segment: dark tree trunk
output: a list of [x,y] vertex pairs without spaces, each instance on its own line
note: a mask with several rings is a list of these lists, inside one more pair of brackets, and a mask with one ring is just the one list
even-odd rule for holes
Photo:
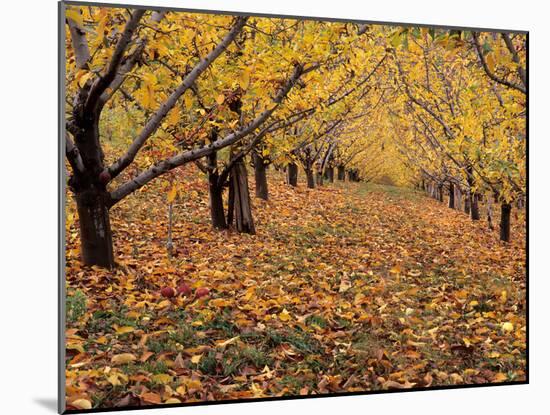
[[479,198],[477,194],[473,193],[470,198],[471,202],[471,216],[472,220],[479,220],[480,218],[479,205]]
[[287,184],[291,185],[291,186],[295,187],[297,186],[298,172],[298,168],[297,164],[293,163],[289,163],[287,166]]
[[227,227],[223,203],[223,187],[218,182],[218,174],[209,173],[209,186],[210,208],[211,219],[213,227],[219,229],[226,229]]
[[235,226],[238,232],[245,233],[255,234],[255,230],[251,207],[246,167],[243,161],[241,160],[236,162],[231,171],[230,196],[232,200],[231,206],[233,213],[231,219],[235,218]]
[[454,184],[451,182],[449,182],[449,208],[454,209],[455,207],[455,195]]
[[510,221],[512,205],[509,203],[502,202],[501,207],[500,231],[500,238],[502,241],[509,242],[510,240],[510,225],[511,225]]
[[479,208],[478,201],[478,196],[472,189],[474,182],[473,169],[470,164],[466,169],[467,176],[467,180],[469,187],[469,192],[470,214],[472,220],[479,220],[480,218]]
[[465,193],[464,202],[464,212],[468,215],[470,215],[470,193],[468,192]]
[[331,183],[335,182],[334,181],[334,167],[330,166],[332,167],[327,167],[325,171],[327,180]]
[[337,168],[337,179],[340,181],[345,181],[345,167],[341,165],[340,164]]
[[75,140],[86,170],[82,172],[74,171],[69,181],[69,185],[75,196],[79,221],[82,260],[85,265],[96,265],[112,269],[115,266],[112,237],[109,214],[109,194],[106,190],[107,181],[100,181],[100,175],[103,170],[103,153],[100,146],[98,120],[92,114],[88,114],[88,118],[75,118],[75,123],[79,121],[76,129],[78,133],[74,135]]
[[[208,156],[208,165],[209,171],[208,175],[209,185],[209,191],[210,211],[212,226],[217,229],[226,229],[228,226],[226,222],[223,201],[223,185],[225,184],[220,181],[220,177],[217,168],[217,152],[214,152]],[[213,129],[211,133],[211,141],[215,140],[217,136],[217,130]]]
[[108,268],[113,268],[115,264],[113,252],[112,235],[109,217],[109,210],[107,204],[109,194],[105,191],[99,191],[94,188],[76,193],[76,201],[80,227],[81,251],[84,264],[89,265],[96,265]]
[[264,200],[268,200],[268,186],[266,173],[267,165],[265,161],[261,155],[256,152],[253,153],[253,158],[255,174],[255,193],[256,197]]
[[311,189],[315,188],[315,183],[314,176],[313,172],[311,168],[305,170],[307,181],[307,187]]

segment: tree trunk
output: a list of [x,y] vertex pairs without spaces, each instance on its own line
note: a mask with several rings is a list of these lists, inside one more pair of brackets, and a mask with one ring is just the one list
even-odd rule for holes
[[462,205],[462,192],[460,186],[455,186],[455,209],[460,210]]
[[470,215],[470,194],[468,191],[465,193],[464,202],[464,212],[468,215]]
[[470,198],[471,204],[471,216],[472,220],[479,220],[480,218],[479,205],[478,201],[479,201],[478,195],[476,193],[472,193]]
[[449,182],[449,208],[454,209],[455,207],[455,195],[454,184],[451,182]]
[[325,171],[327,180],[331,183],[335,182],[334,181],[334,167],[330,166],[332,167],[327,167]]
[[317,171],[316,174],[316,183],[318,186],[322,186],[323,184],[323,175],[321,171]]
[[76,194],[76,199],[77,209],[80,227],[81,251],[84,264],[89,265],[96,265],[107,268],[113,268],[115,264],[113,252],[112,235],[110,224],[108,208],[106,204],[108,196],[107,191],[100,191],[93,188]]
[[243,161],[241,160],[236,162],[231,171],[231,181],[230,186],[233,190],[229,192],[232,199],[233,214],[231,219],[235,218],[235,226],[238,232],[244,233],[255,234],[255,230],[251,207],[246,167]]
[[210,173],[209,176],[209,189],[210,211],[212,226],[217,229],[226,229],[227,227],[223,203],[223,186],[219,185],[218,180],[218,174]]
[[500,233],[500,238],[502,241],[509,242],[510,240],[510,225],[511,225],[510,221],[512,205],[509,203],[503,202],[501,205]]
[[256,197],[264,200],[268,200],[268,186],[266,172],[267,167],[262,156],[256,152],[254,152],[253,157],[255,176],[255,186],[256,184],[255,193]]
[[337,179],[340,181],[345,181],[345,167],[341,165],[340,164],[337,168]]
[[438,184],[437,189],[437,199],[439,202],[443,202],[443,184]]
[[474,184],[474,180],[473,169],[470,164],[466,169],[469,195],[470,208],[471,220],[479,220],[480,218],[479,208],[478,201],[478,195],[471,190]]
[[297,186],[298,172],[298,168],[297,164],[293,163],[289,163],[287,166],[287,184],[291,185],[291,186],[295,187]]
[[115,266],[112,237],[109,214],[109,194],[106,190],[106,182],[101,181],[100,176],[103,170],[103,154],[99,141],[99,134],[98,117],[88,113],[88,117],[75,117],[75,123],[78,122],[76,130],[79,132],[73,136],[86,169],[82,172],[74,171],[69,181],[69,185],[75,196],[79,221],[82,262],[87,265],[97,265],[102,267],[111,268]]
[[307,187],[311,189],[315,188],[315,182],[313,172],[311,168],[305,170],[307,181]]

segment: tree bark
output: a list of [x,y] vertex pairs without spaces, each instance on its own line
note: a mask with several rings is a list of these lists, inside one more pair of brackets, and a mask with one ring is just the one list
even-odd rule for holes
[[256,197],[264,200],[268,200],[268,185],[267,178],[266,174],[267,166],[263,157],[255,151],[253,153],[253,159],[255,175],[255,186],[256,184],[255,193]]
[[291,186],[295,187],[297,186],[298,172],[298,168],[297,164],[293,163],[289,163],[287,166],[287,184],[291,185]]
[[325,172],[326,172],[326,176],[327,180],[331,183],[334,183],[334,167],[330,166],[331,167],[326,167]]
[[113,268],[115,264],[113,252],[112,235],[109,217],[109,211],[107,206],[108,194],[106,191],[98,190],[93,188],[77,193],[76,198],[77,209],[80,227],[80,233],[82,260],[85,265],[96,265],[107,268]]
[[340,164],[337,168],[337,179],[340,181],[345,181],[345,167],[341,165]]
[[455,195],[454,184],[451,182],[449,182],[449,208],[454,209],[455,207]]
[[460,186],[455,186],[455,209],[460,210],[462,205],[462,192]]
[[502,241],[509,242],[510,240],[510,225],[511,225],[510,221],[512,205],[509,203],[503,202],[501,205],[501,209],[500,232],[500,238]]
[[473,169],[471,165],[466,168],[468,187],[470,208],[471,220],[479,220],[480,218],[479,208],[478,201],[478,196],[472,189],[474,182]]
[[470,196],[471,196],[469,192],[466,192],[464,199],[464,212],[468,215],[470,215]]
[[437,200],[442,203],[443,201],[443,184],[441,183],[439,183],[437,187]]
[[243,160],[239,160],[233,167],[231,172],[230,193],[230,197],[232,197],[232,201],[231,205],[233,210],[233,216],[235,220],[235,226],[238,232],[243,233],[255,234],[255,228],[251,208],[246,167]]
[[479,220],[480,218],[479,205],[479,199],[477,194],[476,193],[472,193],[470,198],[471,204],[471,216],[472,220]]
[[307,181],[307,187],[311,189],[315,188],[315,182],[313,172],[311,168],[305,170]]
[[218,177],[219,177],[217,173],[209,173],[209,189],[210,211],[212,226],[217,229],[226,229],[227,227],[223,203],[223,187],[218,182]]

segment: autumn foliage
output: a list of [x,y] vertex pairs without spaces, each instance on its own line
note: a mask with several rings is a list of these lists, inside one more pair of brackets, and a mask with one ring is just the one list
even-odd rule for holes
[[445,386],[525,381],[526,377],[526,92],[526,39],[524,34],[435,29],[110,8],[68,6],[65,12],[66,62],[66,319],[66,402],[69,409],[82,409]]

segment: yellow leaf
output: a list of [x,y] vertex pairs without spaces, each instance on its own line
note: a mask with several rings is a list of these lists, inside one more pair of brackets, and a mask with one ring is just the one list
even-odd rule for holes
[[118,376],[114,373],[107,378],[107,379],[110,384],[114,386],[118,386],[122,384],[121,383],[118,378]]
[[115,330],[116,334],[124,334],[129,333],[134,331],[134,328],[130,326],[127,326],[119,327],[116,325],[114,325]]
[[184,97],[184,100],[185,106],[188,110],[192,108],[193,104],[193,99],[192,95],[188,94],[187,93]]
[[245,69],[241,74],[241,76],[239,82],[241,88],[246,89],[248,88],[250,80],[250,73],[248,69]]
[[217,347],[224,347],[234,343],[241,337],[239,336],[235,336],[237,337],[234,337],[225,341],[217,341],[216,344]]
[[286,311],[286,307],[279,315],[279,319],[284,322],[291,320],[291,316],[287,310]]
[[80,11],[73,9],[70,9],[66,10],[66,17],[69,19],[73,20],[78,26],[82,28],[83,26],[83,19],[81,14]]
[[508,332],[509,332],[513,331],[514,327],[512,323],[508,322],[504,322],[501,327],[503,331]]
[[86,399],[77,399],[71,403],[71,406],[73,406],[79,409],[87,410],[88,409],[92,409],[92,405],[90,401]]
[[486,61],[487,65],[491,72],[494,72],[495,66],[495,58],[494,53],[490,52],[492,53],[487,54],[486,59]]
[[159,374],[152,376],[152,380],[157,383],[165,385],[166,384],[171,383],[173,379],[171,375],[167,374]]
[[83,88],[87,81],[93,76],[93,72],[88,71],[79,76],[78,79],[78,84],[80,88]]
[[182,402],[178,399],[173,397],[168,399],[163,403],[168,404],[177,404]]
[[216,270],[213,275],[216,278],[223,278],[225,275],[222,271],[218,270]]
[[201,354],[193,356],[192,355],[191,362],[194,364],[198,364],[200,361],[203,355]]
[[501,293],[499,301],[503,304],[506,303],[507,299],[507,291],[505,290],[504,289]]
[[168,203],[173,203],[177,195],[177,189],[175,185],[173,185],[171,189],[168,193],[167,198]]
[[123,354],[114,355],[111,360],[111,363],[116,364],[126,364],[135,361],[137,358],[133,354],[129,353],[121,353]]
[[168,119],[168,123],[173,126],[174,125],[175,125],[179,122],[180,118],[180,112],[178,107],[174,107],[171,111],[169,116]]
[[216,101],[218,105],[222,105],[224,103],[225,97],[223,94],[221,94],[216,97]]

